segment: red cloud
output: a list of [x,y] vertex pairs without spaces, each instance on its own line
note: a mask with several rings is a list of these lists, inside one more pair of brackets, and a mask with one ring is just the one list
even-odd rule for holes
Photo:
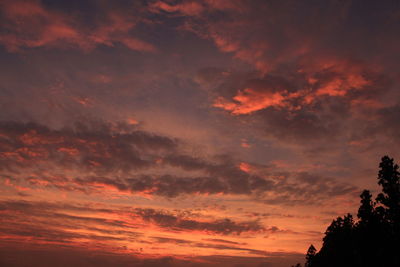
[[46,7],[38,1],[14,1],[6,0],[1,3],[0,7],[3,11],[4,15],[4,20],[3,27],[8,30],[0,34],[0,43],[4,45],[9,51],[18,51],[23,48],[48,47],[75,47],[87,51],[92,49],[99,45],[113,46],[118,43],[122,44],[133,50],[147,52],[153,52],[157,51],[155,46],[132,36],[130,32],[136,25],[135,18],[130,14],[126,12],[119,13],[114,11],[107,11],[105,15],[105,21],[91,25],[86,25],[73,15],[68,13],[52,10]]

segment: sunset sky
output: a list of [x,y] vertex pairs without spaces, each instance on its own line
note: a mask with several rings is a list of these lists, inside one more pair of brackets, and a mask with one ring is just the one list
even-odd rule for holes
[[186,0],[116,0],[0,0],[0,265],[15,266],[242,266],[287,267],[304,260],[304,254],[311,243],[320,249],[325,229],[335,217],[350,213],[356,214],[362,189],[367,188],[375,192],[379,160],[385,154],[400,160],[400,2],[395,0],[372,1],[366,0]]

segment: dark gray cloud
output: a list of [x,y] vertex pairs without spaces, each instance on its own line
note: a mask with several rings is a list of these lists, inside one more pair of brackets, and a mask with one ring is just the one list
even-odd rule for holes
[[[333,0],[321,2],[304,3],[293,1],[281,1],[275,0],[266,2],[261,0],[254,1],[244,0],[219,3],[212,1],[195,1],[198,5],[197,12],[189,12],[183,0],[172,3],[159,1],[165,3],[157,5],[159,14],[174,16],[178,14],[183,17],[186,24],[183,29],[197,33],[199,37],[212,40],[221,51],[233,54],[235,57],[254,65],[257,69],[270,71],[280,64],[290,64],[298,58],[312,59],[330,56],[344,58],[358,58],[372,60],[383,60],[387,62],[396,62],[392,57],[395,48],[393,42],[398,44],[397,29],[400,23],[397,3],[390,1],[381,2],[356,0],[337,1]],[[374,36],[380,38],[370,38]]]
[[23,251],[16,243],[8,243],[8,247],[1,247],[0,252],[0,264],[12,267],[33,265],[47,267],[51,267],[56,265],[62,267],[74,266],[101,267],[109,267],[113,266],[122,267],[127,266],[150,267],[166,266],[177,267],[191,266],[192,267],[219,266],[226,267],[239,266],[254,267],[265,266],[284,267],[289,266],[294,262],[298,262],[302,260],[304,256],[297,253],[276,254],[268,252],[269,258],[249,256],[244,257],[215,255],[194,257],[185,259],[170,257],[161,257],[157,258],[143,259],[141,255],[106,252],[102,251],[93,251],[85,249],[73,248],[67,246],[51,245],[53,246],[36,245],[36,247],[26,247]]
[[374,127],[370,127],[370,134],[379,134],[386,133],[391,141],[395,143],[395,144],[399,144],[400,140],[400,127],[397,122],[400,115],[400,103],[392,106],[383,108],[378,111],[378,119]]
[[[1,232],[8,233],[18,236],[32,236],[45,237],[49,239],[54,238],[59,234],[58,240],[65,241],[79,237],[69,236],[69,232],[64,229],[83,229],[96,231],[99,235],[92,235],[87,237],[91,239],[105,239],[108,237],[113,240],[115,234],[125,236],[120,240],[130,239],[135,240],[142,235],[139,229],[144,225],[151,224],[161,228],[179,232],[202,231],[213,234],[222,235],[239,235],[243,233],[261,233],[270,230],[265,228],[259,221],[255,221],[237,222],[231,219],[203,220],[193,219],[186,213],[172,213],[171,211],[140,208],[133,208],[121,207],[113,209],[98,209],[90,207],[43,202],[13,201],[2,201],[0,204],[0,211],[7,213],[9,217],[1,219]],[[139,220],[131,221],[127,220],[109,219],[101,217],[101,213],[116,214],[124,214]],[[68,214],[69,211],[93,213],[98,216],[76,215]],[[21,213],[30,218],[29,222],[25,221],[20,215]],[[30,224],[34,229],[29,227]]]
[[222,243],[234,245],[246,245],[246,243],[241,243],[228,240],[220,239],[212,238],[209,238],[205,239],[202,240],[206,241],[220,243]]
[[[72,205],[61,203],[40,202],[32,201],[2,201],[0,204],[0,210],[6,214],[0,221],[0,231],[5,235],[10,235],[10,240],[17,241],[29,236],[39,243],[42,241],[73,244],[75,239],[83,239],[103,241],[112,240],[125,241],[123,240],[137,241],[143,234],[138,232],[135,225],[116,219],[107,219],[100,216],[90,216],[81,214],[82,212],[99,214],[104,213],[115,213],[119,210],[103,209],[98,209],[86,206]],[[77,212],[81,215],[71,215],[70,212]],[[92,234],[82,232],[88,231]],[[77,232],[76,230],[83,230]]]
[[[178,197],[183,195],[204,194],[244,195],[273,204],[310,204],[318,200],[323,200],[334,196],[352,194],[357,188],[348,184],[339,182],[331,178],[316,176],[311,173],[280,172],[271,166],[254,165],[255,170],[266,169],[261,172],[242,169],[241,164],[238,160],[226,155],[200,157],[183,153],[180,140],[139,130],[123,123],[108,124],[103,122],[80,122],[69,128],[53,129],[34,123],[0,122],[0,135],[2,178],[6,184],[36,187],[50,187],[65,191],[76,191],[88,194],[105,190],[109,187],[121,192],[142,193],[170,198]],[[60,173],[59,168],[66,171],[77,170],[80,176],[68,176]],[[171,174],[171,168],[178,170],[178,174]],[[157,169],[165,174],[152,174]]]
[[[73,180],[65,180],[60,183],[56,180],[50,178],[46,179],[48,186],[53,186],[59,190],[74,191],[79,191],[87,193],[101,192],[101,190],[107,190],[102,186],[110,186],[121,192],[129,192],[133,194],[142,193],[170,198],[174,198],[187,195],[198,194],[216,194],[220,193],[228,195],[246,195],[257,200],[271,204],[300,205],[321,205],[324,201],[336,196],[351,195],[356,196],[359,192],[357,187],[348,183],[340,182],[334,179],[308,173],[287,173],[286,177],[279,174],[271,174],[271,177],[278,175],[285,178],[277,181],[272,178],[265,178],[243,174],[240,170],[236,172],[243,176],[242,180],[232,179],[228,176],[194,177],[178,177],[169,175],[157,176],[140,176],[136,178],[119,178],[97,177],[90,176],[85,178],[77,178]],[[235,182],[243,182],[236,185],[238,187],[250,184],[250,189],[237,191],[230,186]],[[35,177],[30,184],[41,186]],[[30,177],[25,180],[30,181]]]
[[130,126],[122,123],[116,124],[109,124],[102,122],[95,122],[77,123],[72,127],[55,130],[36,123],[26,123],[7,121],[0,121],[1,168],[11,170],[15,167],[22,168],[31,167],[42,164],[54,163],[68,168],[75,167],[97,172],[128,172],[132,170],[150,167],[158,157],[158,153],[173,151],[177,146],[176,140],[166,137],[134,129]]
[[55,266],[66,267],[70,266],[105,267],[118,266],[116,267],[133,266],[145,267],[166,266],[177,266],[181,267],[186,266],[198,266],[188,261],[180,260],[170,257],[162,257],[151,259],[144,259],[141,255],[131,253],[127,255],[123,253],[113,252],[108,252],[100,250],[92,250],[84,248],[78,248],[66,245],[62,246],[58,245],[37,245],[30,247],[25,246],[23,250],[18,245],[18,243],[8,243],[8,247],[0,247],[0,264],[4,266],[16,267],[21,266],[37,266],[50,267]]
[[203,231],[216,234],[225,235],[229,235],[233,234],[240,235],[241,233],[252,232],[263,232],[266,230],[258,221],[236,222],[230,219],[226,219],[211,221],[199,221],[178,216],[169,213],[158,211],[151,209],[136,209],[136,215],[139,216],[146,221],[153,223],[161,227],[168,228],[172,230],[183,231]]
[[196,247],[203,248],[214,248],[220,250],[235,250],[244,251],[248,252],[252,254],[264,255],[268,255],[269,253],[265,251],[252,249],[244,248],[245,247],[232,246],[217,244],[199,242],[195,242],[187,240],[181,239],[172,238],[158,237],[153,237],[154,240],[158,243],[171,243],[186,246]]

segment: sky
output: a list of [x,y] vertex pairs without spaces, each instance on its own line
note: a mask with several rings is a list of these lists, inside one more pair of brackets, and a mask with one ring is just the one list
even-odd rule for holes
[[399,159],[400,131],[400,2],[393,0],[374,1],[366,0],[184,0],[117,0],[0,0],[0,263],[9,266],[236,266],[284,267],[304,261],[304,254],[311,243],[320,249],[325,230],[332,220],[349,212],[356,214],[361,190],[368,189],[377,192],[376,178],[380,159],[384,154]]

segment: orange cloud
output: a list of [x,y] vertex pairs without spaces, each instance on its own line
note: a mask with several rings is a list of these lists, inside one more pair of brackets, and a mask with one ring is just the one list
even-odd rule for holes
[[251,168],[250,164],[243,162],[242,161],[239,165],[239,169],[247,173],[249,173],[251,169]]
[[244,114],[249,114],[256,111],[270,107],[280,107],[284,106],[285,97],[281,93],[261,92],[256,91],[250,88],[247,88],[243,90],[238,92],[236,96],[234,96],[232,102],[225,99],[221,97],[216,100],[212,106],[222,108],[229,111],[233,114],[237,115]]
[[371,83],[359,74],[350,74],[341,78],[335,78],[331,80],[316,90],[315,95],[318,96],[325,95],[332,96],[344,96],[352,89],[360,89],[370,84]]
[[241,147],[246,148],[250,148],[251,146],[251,144],[247,143],[249,142],[244,141],[241,143]]
[[129,118],[127,121],[127,123],[131,125],[136,125],[140,123],[136,120],[137,119],[132,118]]
[[[312,62],[308,61],[303,63],[306,66],[296,71],[302,75],[301,80],[290,81],[285,77],[266,75],[256,79],[260,83],[254,87],[249,86],[244,89],[239,89],[231,99],[221,96],[217,97],[214,101],[213,106],[219,108],[229,111],[233,115],[251,114],[257,111],[272,107],[276,109],[286,109],[290,111],[295,111],[310,105],[324,97],[347,97],[350,93],[369,89],[373,83],[374,74],[371,74],[368,68],[362,64],[334,59]],[[371,101],[360,101],[349,99],[349,101],[360,104],[369,102]],[[296,88],[297,84],[301,84],[301,87]]]

